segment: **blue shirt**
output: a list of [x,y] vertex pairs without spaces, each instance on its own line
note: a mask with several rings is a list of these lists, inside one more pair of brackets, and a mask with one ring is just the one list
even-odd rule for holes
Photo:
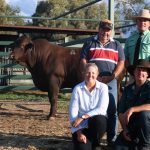
[[98,39],[98,35],[94,37],[93,37],[85,42],[82,49],[81,54],[81,59],[83,58],[87,60],[88,62],[92,62],[96,64],[98,66],[99,70],[101,73],[101,75],[106,75],[106,72],[109,75],[111,75],[114,70],[115,69],[118,62],[118,61],[123,60],[125,60],[124,52],[122,47],[120,43],[117,41],[113,39],[110,39],[110,41],[104,45],[101,44]]
[[[93,116],[98,115],[102,115],[106,116],[107,114],[107,110],[109,101],[108,90],[108,86],[105,84],[98,81],[96,81],[96,85],[94,89],[90,93],[86,86],[84,81],[74,87],[71,98],[69,110],[69,114],[70,122],[76,121],[75,120],[83,115],[87,114],[88,115],[92,117]],[[80,125],[76,128],[71,128],[72,133],[73,133],[78,130],[83,128],[87,128],[88,126],[88,119],[82,121]]]

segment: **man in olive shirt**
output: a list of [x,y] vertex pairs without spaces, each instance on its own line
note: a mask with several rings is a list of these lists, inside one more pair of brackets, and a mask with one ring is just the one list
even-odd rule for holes
[[123,130],[117,138],[115,142],[115,150],[150,150],[150,82],[146,79],[150,77],[150,63],[147,61],[143,59],[139,59],[135,65],[132,65],[127,68],[128,72],[134,77],[135,82],[125,87],[123,94],[119,103],[118,112],[119,116],[119,120],[121,124]]
[[143,9],[139,14],[138,16],[134,16],[133,18],[136,23],[138,31],[137,31],[130,36],[127,40],[125,44],[125,50],[124,48],[126,60],[126,67],[133,64],[134,63],[135,51],[138,51],[137,47],[136,47],[138,42],[137,41],[141,33],[141,41],[139,42],[140,48],[139,46],[138,59],[144,59],[150,61],[150,33],[149,29],[150,25],[150,15],[149,10],[145,9]]

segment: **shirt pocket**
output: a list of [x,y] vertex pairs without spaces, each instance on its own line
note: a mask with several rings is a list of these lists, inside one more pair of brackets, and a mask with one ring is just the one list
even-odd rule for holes
[[149,54],[150,56],[150,40],[146,40],[148,41],[143,41],[142,44],[142,52],[145,53]]

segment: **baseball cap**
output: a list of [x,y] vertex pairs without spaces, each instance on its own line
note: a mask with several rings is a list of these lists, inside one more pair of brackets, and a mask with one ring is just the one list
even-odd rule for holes
[[105,29],[109,29],[112,30],[113,29],[113,25],[111,21],[107,19],[103,19],[105,20],[101,20],[99,24],[99,28]]

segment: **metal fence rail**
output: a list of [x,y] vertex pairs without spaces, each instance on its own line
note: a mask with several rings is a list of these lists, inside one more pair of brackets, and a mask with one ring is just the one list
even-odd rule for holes
[[18,64],[14,64],[9,58],[9,50],[11,49],[5,49],[5,52],[0,52],[0,90],[6,91],[15,90],[34,90],[38,89],[34,86],[31,75],[26,68]]

